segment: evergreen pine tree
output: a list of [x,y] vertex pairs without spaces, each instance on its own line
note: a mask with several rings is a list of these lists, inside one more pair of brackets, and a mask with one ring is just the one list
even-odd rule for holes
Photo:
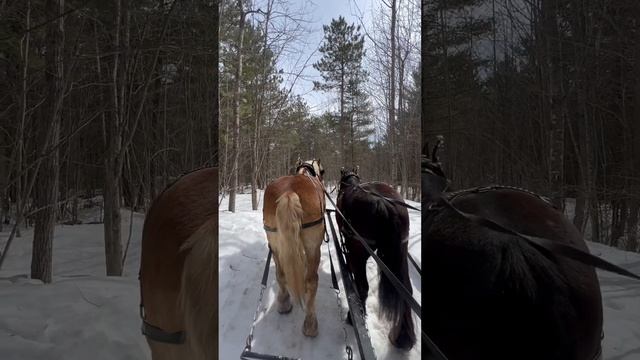
[[[356,127],[367,124],[363,115],[370,113],[368,102],[362,89],[362,85],[366,79],[367,73],[362,67],[362,60],[365,56],[364,43],[364,36],[360,34],[360,27],[353,24],[349,25],[341,15],[337,20],[333,19],[329,26],[323,26],[324,34],[324,41],[319,50],[323,55],[321,59],[312,66],[321,73],[323,82],[314,82],[314,89],[324,91],[338,91],[339,99],[339,112],[338,133],[340,140],[340,154],[343,165],[347,159],[347,154],[351,154],[350,159],[354,163],[354,147],[357,137]],[[347,137],[349,139],[350,153],[347,149]]]

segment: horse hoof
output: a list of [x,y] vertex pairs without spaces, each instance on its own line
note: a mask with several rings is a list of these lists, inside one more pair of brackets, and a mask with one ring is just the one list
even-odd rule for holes
[[287,301],[279,302],[278,305],[278,312],[281,314],[287,314],[291,312],[293,306],[289,299],[285,300]]
[[318,328],[317,318],[313,317],[306,317],[303,326],[303,334],[306,336],[310,337],[314,337],[318,335]]

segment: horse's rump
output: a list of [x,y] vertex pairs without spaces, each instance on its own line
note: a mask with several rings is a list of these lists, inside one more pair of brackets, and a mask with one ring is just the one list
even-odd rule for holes
[[[346,190],[338,200],[338,205],[354,227],[366,239],[386,239],[385,241],[369,244],[375,247],[388,245],[393,242],[388,237],[398,238],[403,241],[408,238],[409,221],[407,208],[389,201],[371,193],[371,191],[391,199],[403,201],[402,197],[389,185],[379,182],[360,183],[360,188],[356,187]],[[342,219],[338,217],[338,223],[342,224]]]
[[[425,246],[423,257],[423,290],[426,295],[423,304],[425,330],[451,359],[467,358],[471,353],[478,359],[510,358],[531,359],[589,359],[597,353],[602,326],[601,303],[598,281],[593,268],[565,258],[542,252],[519,237],[489,229],[462,218],[451,209],[444,208],[425,224],[423,217],[423,235]],[[522,233],[566,243],[586,249],[586,245],[573,225],[560,213],[543,200],[525,192],[505,189],[471,193],[452,198],[452,203],[460,210],[490,219]],[[427,295],[431,291],[438,293],[433,296]]]
[[[193,312],[213,310],[217,316],[217,239],[217,191],[218,175],[217,168],[207,168],[192,172],[182,177],[162,192],[153,202],[146,216],[143,231],[141,250],[140,285],[142,305],[144,306],[146,322],[168,333],[184,331],[187,345],[190,346],[197,338],[189,327],[195,322],[189,322],[189,318],[193,318]],[[170,358],[169,352],[176,356],[184,355],[185,347],[181,345],[165,344],[148,339],[154,356],[166,352],[165,358]],[[192,294],[211,294],[210,298],[198,300],[203,307],[203,301],[208,303],[210,309],[194,308]],[[210,327],[208,318],[199,318],[199,326]],[[203,349],[192,349],[192,358],[201,358],[197,353]]]
[[316,179],[306,175],[294,175],[290,176],[284,176],[277,179],[270,183],[265,189],[263,207],[263,220],[266,225],[275,226],[275,220],[277,201],[285,192],[290,191],[297,194],[303,210],[303,214],[302,223],[309,223],[318,220],[324,216],[324,196],[322,184]]

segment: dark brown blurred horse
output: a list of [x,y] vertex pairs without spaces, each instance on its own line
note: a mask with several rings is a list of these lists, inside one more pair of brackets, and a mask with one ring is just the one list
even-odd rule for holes
[[[570,245],[585,252],[589,251],[580,233],[570,221],[544,198],[522,189],[495,186],[448,193],[444,192],[447,182],[434,154],[433,160],[423,159],[423,215],[422,224],[423,250],[422,257],[423,329],[450,360],[483,359],[564,360],[592,360],[601,356],[602,304],[599,283],[594,267],[570,259],[539,247],[519,236],[470,220],[477,216],[499,224],[520,234],[548,239],[553,243]],[[452,207],[437,200],[441,196],[448,200]]]
[[[337,202],[337,207],[353,227],[390,270],[411,293],[412,289],[408,271],[408,246],[409,220],[407,208],[397,203],[404,201],[400,194],[388,184],[377,182],[361,183],[356,169],[343,169],[341,171],[341,179]],[[404,301],[391,281],[381,270],[378,294],[381,314],[393,324],[388,338],[394,346],[405,349],[411,349],[416,341],[411,309],[408,303]],[[369,254],[344,223],[342,217],[337,216],[338,225],[345,238],[346,258],[348,267],[353,276],[363,309],[365,309],[369,288],[366,270],[366,266]]]
[[155,199],[146,216],[143,231],[140,274],[141,301],[144,311],[144,329],[153,360],[165,359],[170,360],[187,359],[210,360],[218,357],[218,198],[218,168],[205,168],[186,174],[167,188]]
[[313,337],[318,334],[315,303],[318,281],[318,268],[320,260],[320,248],[325,232],[324,221],[325,203],[322,179],[324,171],[318,159],[299,163],[296,170],[296,175],[280,177],[269,184],[265,190],[263,206],[263,222],[270,248],[273,252],[279,289],[277,300],[278,312],[289,313],[292,308],[291,296],[305,306],[306,314],[302,330],[304,335]]

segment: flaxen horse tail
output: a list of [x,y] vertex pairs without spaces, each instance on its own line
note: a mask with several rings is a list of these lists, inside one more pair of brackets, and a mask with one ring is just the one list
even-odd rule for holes
[[304,246],[301,237],[301,229],[303,217],[303,209],[298,195],[292,191],[287,191],[276,200],[276,218],[278,242],[277,243],[277,249],[274,250],[279,259],[279,263],[285,276],[287,286],[293,296],[302,304],[304,300],[305,288],[305,275],[306,267]]
[[187,345],[194,359],[213,359],[217,357],[218,341],[217,331],[218,317],[218,308],[210,303],[217,297],[218,279],[216,272],[216,266],[212,266],[218,255],[218,244],[217,240],[218,222],[217,217],[213,217],[200,227],[180,248],[181,252],[185,252],[186,256],[182,273],[181,287],[179,297],[179,306],[184,315],[184,322]]

